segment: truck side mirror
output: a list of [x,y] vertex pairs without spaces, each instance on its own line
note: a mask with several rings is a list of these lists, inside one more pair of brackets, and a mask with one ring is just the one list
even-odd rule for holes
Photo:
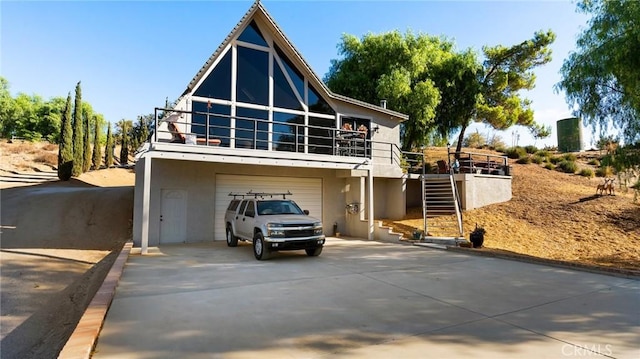
[[309,215],[309,211],[305,209],[304,211],[303,209],[303,213],[306,215]]

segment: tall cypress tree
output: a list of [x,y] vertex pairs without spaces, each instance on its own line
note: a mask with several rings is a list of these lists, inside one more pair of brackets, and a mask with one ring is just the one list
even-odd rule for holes
[[78,81],[75,91],[75,104],[73,112],[73,158],[74,156],[72,175],[76,177],[82,173],[84,156],[84,146],[83,142],[84,138],[82,115],[82,99],[80,83]]
[[62,116],[61,130],[59,147],[58,162],[58,178],[63,181],[67,181],[72,177],[73,159],[73,141],[72,114],[71,109],[72,105],[71,100],[71,95],[69,92]]
[[92,168],[96,170],[100,169],[102,161],[102,155],[100,146],[99,142],[101,134],[99,122],[97,115],[93,115],[94,129],[93,145],[92,164]]
[[91,157],[92,153],[91,152],[90,129],[91,127],[90,123],[90,119],[91,115],[89,113],[85,113],[84,118],[84,136],[83,167],[83,172],[87,172],[90,168],[92,163],[91,162],[92,158]]
[[122,119],[121,124],[121,140],[120,163],[122,165],[128,165],[129,147],[129,141],[130,143],[129,134],[129,129],[128,122]]
[[106,142],[105,151],[105,165],[108,169],[109,168],[113,165],[114,160],[113,155],[113,136],[111,132],[111,123],[108,123],[108,129]]

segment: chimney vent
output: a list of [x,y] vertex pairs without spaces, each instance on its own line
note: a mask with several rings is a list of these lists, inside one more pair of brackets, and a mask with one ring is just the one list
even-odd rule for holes
[[380,107],[384,108],[385,110],[387,107],[387,101],[386,99],[382,99],[380,102]]

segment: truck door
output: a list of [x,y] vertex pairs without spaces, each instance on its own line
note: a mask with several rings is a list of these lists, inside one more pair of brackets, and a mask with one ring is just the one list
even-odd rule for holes
[[253,229],[255,213],[255,205],[253,200],[244,200],[239,210],[236,222],[236,229],[239,235],[244,238],[249,239],[253,238]]

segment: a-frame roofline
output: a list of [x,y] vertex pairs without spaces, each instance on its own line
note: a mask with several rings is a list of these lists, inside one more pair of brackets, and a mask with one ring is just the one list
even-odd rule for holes
[[388,109],[372,104],[334,93],[330,90],[311,68],[300,53],[286,36],[266,10],[260,1],[256,0],[245,14],[205,63],[188,85],[181,97],[192,91],[194,87],[206,73],[209,68],[220,54],[228,45],[240,30],[244,28],[253,18],[260,17],[263,21],[263,23],[270,27],[271,33],[280,40],[278,44],[289,56],[293,56],[300,71],[304,72],[313,85],[332,99],[363,107],[389,115],[398,120],[403,121],[408,119],[408,115]]

